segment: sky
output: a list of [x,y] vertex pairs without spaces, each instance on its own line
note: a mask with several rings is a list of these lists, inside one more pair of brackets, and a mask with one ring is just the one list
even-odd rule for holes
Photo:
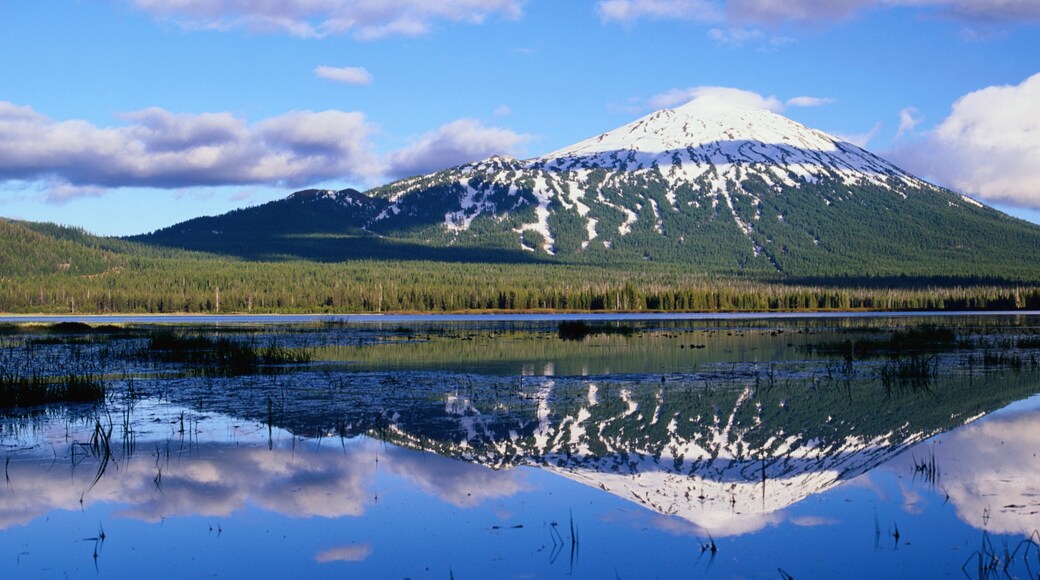
[[1040,224],[1040,0],[47,0],[0,0],[0,216],[77,226],[105,236],[144,233],[191,218],[267,202],[310,187],[368,189],[394,180],[500,154],[524,158],[548,153],[708,91],[737,88],[800,123],[832,133],[884,157],[910,172]]

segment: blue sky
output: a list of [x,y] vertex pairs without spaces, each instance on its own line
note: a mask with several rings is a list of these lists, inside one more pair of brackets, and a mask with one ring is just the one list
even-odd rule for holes
[[1037,0],[456,0],[286,0],[279,2],[223,0],[0,0],[0,216],[77,225],[99,234],[122,235],[145,232],[190,218],[277,199],[306,186],[370,188],[400,177],[503,153],[521,157],[543,154],[629,122],[658,107],[676,104],[698,87],[732,87],[772,98],[778,111],[806,125],[842,136],[916,173],[1032,221],[1040,222],[1040,4]]

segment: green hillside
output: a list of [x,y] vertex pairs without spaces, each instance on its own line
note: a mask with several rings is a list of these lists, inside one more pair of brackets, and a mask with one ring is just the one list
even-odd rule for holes
[[[533,193],[521,182],[511,199],[492,189],[485,202],[500,207],[512,203],[508,212],[477,214],[463,231],[445,228],[444,214],[459,211],[463,188],[451,172],[441,172],[422,188],[396,197],[400,213],[376,220],[389,204],[384,196],[399,195],[392,186],[353,196],[372,200],[363,210],[328,199],[304,202],[296,196],[218,216],[198,219],[130,239],[153,246],[182,248],[248,260],[309,260],[331,262],[368,259],[492,263],[552,263],[628,269],[654,262],[679,266],[704,275],[739,276],[772,281],[819,280],[823,278],[948,278],[1026,282],[1040,281],[1040,227],[969,202],[949,191],[934,189],[900,190],[865,186],[837,188],[833,183],[820,182],[776,191],[749,179],[733,197],[733,214],[755,228],[750,234],[706,204],[676,203],[676,210],[636,213],[650,201],[666,208],[665,185],[652,180],[605,189],[613,207],[592,204],[585,217],[554,199],[548,205],[548,224],[554,236],[553,254],[545,252],[541,235],[534,231],[516,232],[520,225],[534,218]],[[583,242],[590,217],[604,233],[590,243]],[[623,227],[624,209],[637,216],[623,236],[616,232]],[[520,250],[522,242],[536,251]]]
[[104,248],[98,241],[81,230],[53,225],[17,221],[0,218],[0,267],[0,278],[47,275],[70,276],[95,275],[125,267],[126,259],[121,255]]

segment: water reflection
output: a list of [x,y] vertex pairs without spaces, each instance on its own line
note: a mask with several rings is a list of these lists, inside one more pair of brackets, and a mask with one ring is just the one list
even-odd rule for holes
[[[932,328],[917,334],[874,327],[805,328],[779,324],[684,329],[671,327],[565,343],[544,329],[431,332],[309,329],[277,337],[280,345],[315,349],[319,361],[266,373],[227,377],[130,359],[123,374],[107,373],[110,395],[104,406],[28,412],[0,419],[6,483],[0,495],[0,543],[23,528],[30,534],[67,514],[104,514],[106,530],[115,520],[165,528],[203,517],[211,530],[266,514],[280,519],[264,531],[273,541],[306,522],[307,538],[300,546],[311,566],[355,566],[373,576],[391,567],[410,576],[438,561],[450,575],[444,547],[470,541],[492,563],[466,572],[496,577],[507,559],[535,577],[566,559],[573,521],[581,530],[583,551],[602,560],[578,562],[587,577],[636,576],[646,562],[619,563],[618,546],[637,546],[674,571],[709,541],[723,543],[719,575],[773,575],[779,566],[798,575],[791,546],[811,538],[839,547],[824,557],[870,559],[904,546],[891,530],[900,529],[920,547],[930,542],[913,525],[924,522],[943,543],[928,554],[965,545],[966,531],[1028,537],[1038,527],[1040,414],[1037,350],[1004,326],[991,327],[973,320],[958,325],[956,338]],[[89,361],[92,348],[114,360],[133,356],[145,339],[135,334],[125,344],[91,343],[83,348],[41,341],[18,360],[27,365],[52,354]],[[109,430],[113,449],[103,454],[94,441],[98,424]],[[940,337],[942,349],[912,343],[924,333]],[[903,559],[870,571],[901,571]],[[471,553],[455,555],[454,563],[473,561]],[[839,575],[810,566],[808,575]],[[426,560],[407,560],[413,549]]]
[[890,468],[913,474],[915,462],[931,461],[932,456],[939,470],[934,484],[956,509],[957,516],[967,525],[997,533],[1028,536],[1040,527],[1040,455],[1040,399],[1035,398],[1012,406],[998,414],[939,437],[892,464]]
[[[187,515],[226,518],[250,505],[292,518],[363,516],[380,494],[374,483],[378,471],[406,482],[412,489],[458,508],[469,508],[532,489],[518,465],[533,466],[654,511],[611,514],[612,519],[674,532],[719,537],[746,534],[787,521],[786,508],[878,467],[939,428],[926,422],[936,417],[898,412],[899,424],[870,424],[864,416],[847,415],[824,424],[825,431],[799,433],[783,413],[740,415],[757,406],[749,389],[712,393],[709,416],[679,425],[697,399],[696,393],[638,392],[631,386],[588,385],[581,398],[568,393],[566,381],[544,379],[533,391],[533,417],[483,414],[473,400],[454,393],[406,416],[396,412],[381,433],[383,441],[363,436],[303,440],[281,429],[270,432],[264,425],[164,404],[137,403],[131,422],[145,425],[133,434],[134,453],[119,451],[104,475],[94,484],[98,458],[87,456],[82,443],[89,439],[88,423],[33,429],[4,441],[12,458],[7,467],[7,491],[0,496],[0,529],[25,524],[54,510],[79,510],[101,501],[119,504],[118,515],[152,523]],[[1036,526],[1040,489],[1035,479],[1040,443],[1040,413],[1030,408],[1006,413],[958,429],[925,447],[941,469],[940,485],[966,524],[1004,533],[1029,534]],[[925,455],[921,447],[892,464],[909,472]],[[821,525],[828,520],[804,518],[790,521],[798,526]],[[177,432],[186,412],[190,432]],[[768,403],[770,394],[757,395],[759,403]]]
[[[59,435],[30,431],[18,440],[7,439],[3,443],[17,448],[6,468],[7,489],[0,497],[0,529],[25,524],[54,510],[82,510],[100,502],[118,504],[116,515],[153,523],[180,516],[228,517],[249,505],[292,518],[361,516],[380,493],[373,484],[377,470],[384,470],[424,493],[458,507],[476,507],[489,498],[507,496],[528,488],[521,472],[500,471],[385,444],[369,438],[321,442],[300,440],[284,431],[274,434],[281,442],[269,450],[264,429],[254,429],[251,434],[234,426],[242,422],[229,417],[211,416],[192,424],[196,432],[193,439],[135,437],[135,453],[112,459],[103,477],[94,484],[98,457],[84,457],[80,442],[88,439],[85,431]],[[175,407],[138,405],[135,420],[148,416],[148,423],[166,423],[165,418],[187,411]],[[74,442],[61,448],[68,434]],[[222,441],[214,435],[225,433]]]

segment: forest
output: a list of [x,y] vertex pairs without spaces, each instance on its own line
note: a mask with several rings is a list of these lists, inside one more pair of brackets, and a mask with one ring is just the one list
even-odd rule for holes
[[260,261],[149,246],[112,238],[95,237],[81,230],[0,219],[0,312],[53,314],[166,313],[304,313],[605,311],[622,312],[728,312],[862,310],[1007,310],[1040,309],[1040,285],[1019,279],[880,277],[809,279],[794,280],[756,276],[716,275],[674,263],[641,261],[613,266],[596,264],[464,262],[396,259],[363,259],[335,262],[319,262],[302,260]]

